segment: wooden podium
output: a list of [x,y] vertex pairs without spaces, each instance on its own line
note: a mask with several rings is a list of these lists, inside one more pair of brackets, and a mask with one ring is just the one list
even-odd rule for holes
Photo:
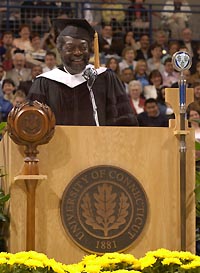
[[[125,252],[133,254],[137,257],[141,257],[145,252],[159,248],[167,248],[173,250],[180,250],[180,207],[179,140],[173,127],[169,128],[115,127],[79,127],[57,126],[54,137],[49,143],[39,147],[39,157],[40,172],[39,181],[36,191],[35,250],[44,253],[57,260],[66,263],[78,262],[87,252],[78,247],[65,232],[60,215],[60,204],[63,193],[68,184],[77,174],[90,167],[101,165],[111,165],[124,169],[135,177],[142,185],[147,195],[148,201],[148,212],[147,221],[141,234]],[[6,161],[2,162],[6,165],[11,192],[10,209],[11,216],[9,252],[25,251],[26,241],[26,188],[22,177],[18,176],[23,164],[23,147],[16,144],[5,134],[1,148],[5,155]],[[195,252],[195,200],[194,195],[195,175],[194,132],[188,128],[187,139],[187,164],[186,168],[187,180],[187,250]]]

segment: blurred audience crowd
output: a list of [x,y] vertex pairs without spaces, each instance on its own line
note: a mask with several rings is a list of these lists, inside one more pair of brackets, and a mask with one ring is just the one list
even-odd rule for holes
[[[122,4],[115,0],[105,0],[97,7],[96,1],[90,1],[83,5],[85,19],[97,30],[99,39],[99,56],[101,65],[113,71],[122,82],[135,114],[137,115],[140,126],[168,126],[168,120],[173,117],[173,109],[165,100],[165,87],[178,88],[179,74],[174,68],[172,62],[172,57],[174,53],[180,50],[189,52],[192,58],[192,66],[190,70],[184,72],[188,87],[194,87],[194,104],[189,108],[200,113],[200,44],[194,40],[192,31],[187,25],[190,9],[188,2],[179,0],[166,1],[166,5],[171,4],[173,9],[169,12],[164,12],[167,6],[163,7],[163,23],[168,25],[168,31],[161,29],[156,30],[153,37],[149,37],[149,16],[143,0],[131,0],[129,5],[125,10]],[[71,2],[57,1],[22,1],[20,13],[9,13],[11,30],[7,31],[6,25],[0,39],[0,121],[5,121],[9,112],[13,106],[20,102],[25,102],[33,81],[40,74],[56,67],[61,63],[56,47],[55,35],[52,25],[53,18],[63,18],[76,17]],[[17,34],[12,29],[12,24],[20,21]],[[45,20],[49,28],[43,33],[42,26]],[[91,52],[90,64],[94,62],[93,52]],[[45,6],[45,11],[49,8],[45,15],[40,5]],[[6,14],[6,10],[0,8],[0,13]],[[188,119],[193,115],[188,110]],[[0,24],[5,24],[4,18]],[[198,127],[197,135],[200,140]],[[178,26],[173,23],[174,19]],[[174,15],[171,19],[170,15]]]

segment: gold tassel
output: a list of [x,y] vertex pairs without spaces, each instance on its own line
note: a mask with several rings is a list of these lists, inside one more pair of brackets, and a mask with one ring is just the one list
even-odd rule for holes
[[100,67],[99,54],[99,49],[98,38],[98,34],[99,33],[95,32],[94,37],[94,65],[95,69],[99,68]]

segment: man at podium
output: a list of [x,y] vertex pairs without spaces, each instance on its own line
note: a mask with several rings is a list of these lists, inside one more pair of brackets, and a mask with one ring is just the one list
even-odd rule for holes
[[[132,111],[129,101],[122,84],[116,77],[113,72],[104,67],[95,67],[89,64],[90,53],[94,39],[95,31],[85,19],[58,19],[53,23],[58,34],[57,41],[57,47],[61,56],[62,64],[61,66],[50,71],[42,74],[35,80],[30,90],[28,98],[31,100],[37,100],[50,106],[55,115],[57,125],[81,125],[88,126],[92,125],[101,126],[138,126],[137,120]],[[94,47],[98,46],[94,43]]]

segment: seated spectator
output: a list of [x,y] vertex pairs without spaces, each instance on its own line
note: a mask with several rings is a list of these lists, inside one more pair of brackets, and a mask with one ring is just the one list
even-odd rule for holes
[[102,11],[102,22],[105,24],[110,24],[112,27],[114,32],[117,32],[122,30],[123,23],[125,18],[124,8],[122,4],[121,3],[117,3],[117,0],[106,0],[102,1],[105,2],[101,5]]
[[198,59],[198,52],[197,54],[199,44],[198,43],[197,41],[194,41],[193,36],[192,30],[191,29],[187,27],[188,28],[184,28],[181,33],[180,47],[183,48],[185,47],[192,58],[192,68],[191,66],[190,70],[192,74],[195,72],[196,62]]
[[139,59],[143,59],[147,61],[150,57],[150,43],[149,36],[147,34],[143,34],[140,36],[139,43],[139,49],[137,49],[136,54],[136,61],[141,60]]
[[143,6],[144,0],[131,0],[131,4],[132,3],[128,8],[125,19],[124,24],[126,31],[129,30],[133,30],[137,40],[141,34],[144,33],[148,34],[149,24],[149,18],[147,9]]
[[40,65],[36,65],[32,67],[31,72],[31,76],[30,80],[22,81],[20,83],[18,89],[19,89],[24,92],[26,96],[28,95],[30,88],[31,87],[33,82],[36,78],[38,75],[42,74],[42,67]]
[[[124,47],[124,43],[123,38],[115,37],[114,38],[112,27],[111,25],[103,24],[101,32],[99,36],[99,50],[100,52],[106,59],[111,57],[112,56],[116,57],[116,58],[120,59],[121,54]],[[100,62],[103,64],[105,64],[106,60],[104,60]]]
[[145,99],[141,97],[142,91],[142,87],[141,82],[136,80],[131,80],[128,85],[130,100],[132,108],[133,108],[134,114],[138,115],[144,111],[144,107]]
[[144,95],[145,99],[153,98],[156,99],[161,88],[163,83],[163,80],[162,75],[159,70],[152,70],[149,75],[149,83],[151,84],[144,87]]
[[200,81],[197,81],[192,84],[192,88],[194,89],[194,101],[195,101],[200,104]]
[[119,64],[120,70],[120,74],[123,69],[128,67],[129,68],[133,70],[134,72],[137,62],[135,61],[136,53],[132,47],[127,47],[123,49],[122,54],[122,59],[120,63]]
[[30,75],[31,71],[29,68],[25,68],[25,56],[23,53],[16,51],[13,56],[13,64],[14,68],[6,72],[6,78],[8,79],[12,79],[16,87],[16,89],[19,85],[20,81],[25,81],[29,79],[30,79]]
[[196,53],[196,58],[195,56],[196,60],[196,61],[200,61],[200,43],[197,44]]
[[112,57],[108,59],[106,65],[106,67],[111,69],[115,74],[116,72],[117,77],[120,78],[120,74],[119,63],[117,59],[113,57]]
[[155,43],[161,46],[162,51],[162,55],[161,58],[167,54],[168,54],[168,49],[169,51],[168,47],[169,45],[168,36],[164,30],[157,30],[154,35],[154,43]]
[[125,33],[124,42],[125,47],[131,47],[135,50],[137,50],[139,46],[134,37],[134,32],[132,31],[128,31]]
[[2,96],[0,96],[0,122],[5,122],[7,121],[7,117],[13,106],[11,102],[7,100]]
[[179,73],[177,73],[174,69],[172,62],[172,58],[171,57],[167,57],[164,62],[164,71],[161,73],[163,78],[163,85],[170,87],[175,83],[178,82],[179,78]]
[[150,98],[146,100],[144,106],[144,112],[140,113],[137,117],[139,125],[139,126],[148,127],[168,127],[168,119],[166,115],[161,113],[159,109],[157,101],[153,98]]
[[18,91],[17,89],[13,97],[12,103],[14,107],[25,102],[26,102],[26,96],[23,91],[22,92],[19,88]]
[[2,36],[2,45],[0,47],[0,61],[2,64],[5,70],[7,71],[11,69],[12,69],[12,53],[14,49],[13,42],[14,36],[13,38],[13,33],[9,31],[5,32],[4,32]]
[[173,118],[173,119],[175,118],[173,112],[173,110],[170,104],[165,101],[165,88],[167,88],[167,86],[162,86],[158,92],[157,100],[159,109],[161,113],[167,115],[168,119]]
[[6,76],[6,72],[3,67],[4,66],[0,65],[0,96],[3,96],[2,85],[4,80]]
[[189,122],[189,126],[195,130],[195,140],[199,142],[200,142],[200,105],[198,103],[194,102],[190,104],[189,105],[187,109],[187,117]]
[[[182,49],[180,47],[180,43],[177,41],[170,41],[168,47],[168,53],[162,57],[162,63],[164,63],[164,60],[168,57],[172,58],[175,53],[179,51],[182,51]],[[188,50],[183,48],[183,52],[184,51],[186,50],[186,51]]]
[[27,50],[26,57],[26,65],[32,67],[34,65],[43,65],[45,60],[46,52],[47,51],[42,48],[42,42],[39,33],[32,33],[31,36],[31,42],[32,50],[28,51]]
[[134,74],[132,69],[128,67],[124,68],[121,72],[121,78],[120,76],[123,85],[125,89],[127,95],[128,94],[129,94],[128,86],[129,82],[133,80],[134,78]]
[[13,99],[14,93],[16,88],[14,82],[10,79],[5,79],[3,82],[2,87],[4,99],[5,99],[11,102],[11,104]]
[[169,47],[168,53],[171,58],[175,53],[179,51],[180,47],[180,43],[177,41],[170,41],[169,44],[168,49]]
[[42,70],[43,70],[43,74],[45,72],[47,72],[55,68],[56,68],[56,54],[53,52],[47,52],[45,58],[45,63]]
[[162,73],[164,70],[164,64],[163,66],[161,58],[162,56],[162,47],[159,45],[155,43],[153,44],[152,44],[150,48],[150,52],[152,56],[152,57],[147,60],[147,63],[149,72],[151,72],[151,71],[156,69],[160,71]]
[[163,9],[162,16],[163,20],[164,20],[170,31],[170,38],[177,40],[181,40],[181,31],[187,26],[189,18],[191,15],[191,9],[187,1],[188,0],[167,0]]
[[195,73],[191,75],[190,80],[191,78],[191,83],[195,83],[194,82],[200,81],[200,60],[198,61],[197,61],[195,69],[196,72]]
[[32,51],[32,47],[30,39],[30,33],[31,35],[30,28],[28,25],[21,25],[19,29],[19,36],[20,36],[19,38],[15,38],[13,41],[13,46],[21,50],[24,50],[25,52],[25,53],[29,51]]
[[148,85],[149,85],[148,77],[147,72],[147,64],[145,60],[139,60],[136,65],[134,75],[135,79],[140,81],[142,85],[142,92],[144,88],[144,87]]

